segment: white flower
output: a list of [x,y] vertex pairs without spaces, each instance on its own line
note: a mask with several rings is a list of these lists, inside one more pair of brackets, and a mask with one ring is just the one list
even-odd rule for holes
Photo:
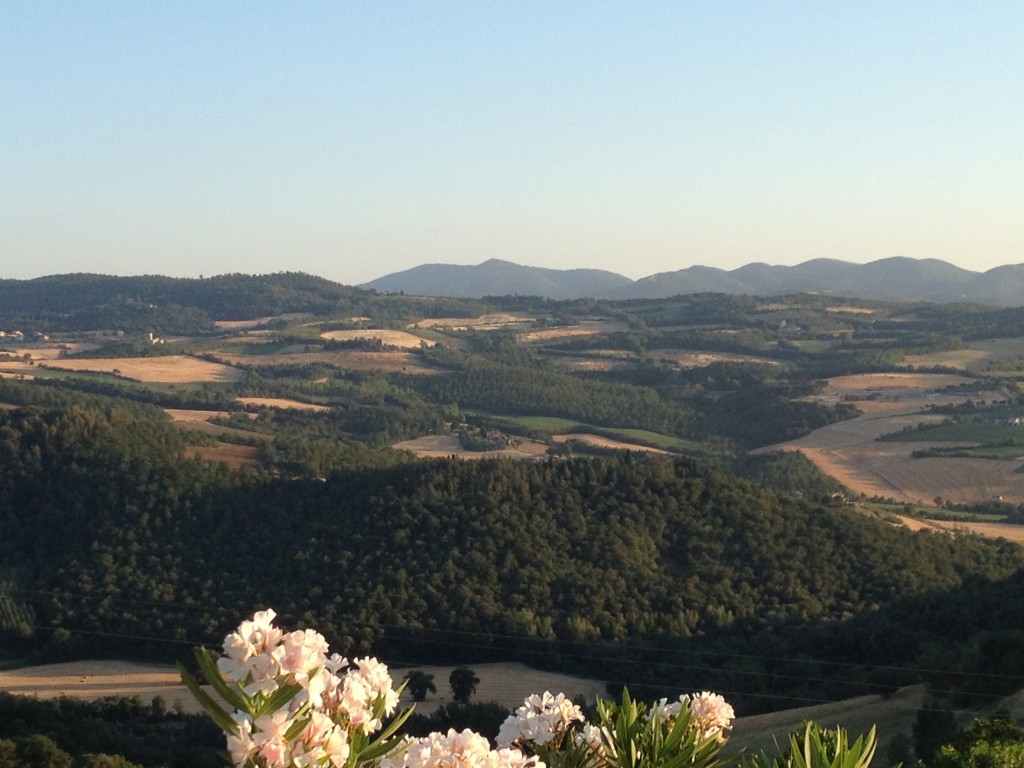
[[385,714],[389,715],[393,713],[397,706],[399,699],[397,692],[393,689],[393,681],[387,666],[376,659],[368,657],[354,660],[354,664],[368,687],[374,694],[372,701],[374,702],[379,698],[383,699]]
[[556,697],[546,690],[542,695],[534,694],[526,698],[521,706],[502,723],[497,739],[497,744],[501,747],[507,747],[518,741],[542,745],[558,740],[563,736],[572,722],[584,722],[583,712],[560,692]]
[[734,710],[721,695],[706,691],[681,698],[690,710],[692,717],[691,727],[699,732],[702,737],[713,737],[721,742],[725,741],[724,731],[732,727],[732,723],[735,717]]
[[667,698],[663,698],[652,704],[650,716],[658,719],[662,722],[668,722],[673,720],[679,713],[683,705],[683,696],[679,701],[669,704]]
[[256,612],[251,620],[242,621],[237,631],[225,637],[224,644],[225,655],[239,662],[264,652],[276,645],[282,634],[281,630],[274,627],[272,623],[277,614],[273,610],[269,610]]
[[270,768],[283,768],[289,765],[291,749],[286,734],[293,723],[289,719],[287,710],[280,710],[272,715],[265,715],[258,718],[254,721],[254,729],[253,740],[259,756],[264,759]]
[[239,727],[237,733],[227,733],[227,747],[234,766],[243,766],[246,761],[256,750],[256,746],[252,738],[252,719],[245,713],[235,713],[234,718]]
[[408,741],[408,746],[399,756],[382,760],[381,768],[544,768],[544,764],[535,758],[529,757],[514,749],[491,750],[489,744],[485,738],[467,729],[460,732],[449,730],[447,734],[433,733],[422,739]]
[[283,673],[290,675],[301,685],[307,680],[309,675],[324,666],[327,662],[326,653],[328,646],[326,641],[320,633],[308,629],[303,631],[296,631],[283,636],[279,645],[275,648],[273,655]]
[[614,741],[611,733],[607,728],[585,724],[576,738],[576,744],[586,744],[591,753],[600,758],[607,756],[615,757],[617,753],[614,745]]

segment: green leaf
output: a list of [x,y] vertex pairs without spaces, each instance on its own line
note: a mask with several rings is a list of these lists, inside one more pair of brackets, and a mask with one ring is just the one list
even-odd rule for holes
[[235,733],[238,729],[238,725],[228,712],[221,707],[200,685],[194,676],[179,663],[178,670],[184,684],[214,722],[226,733]]
[[275,691],[262,701],[257,700],[253,714],[254,717],[265,715],[272,714],[283,708],[302,690],[301,686],[295,684],[279,686]]
[[208,650],[201,647],[195,651],[195,657],[202,672],[211,687],[233,708],[252,714],[254,710],[254,705],[252,701],[237,684],[229,684],[223,680],[215,661]]

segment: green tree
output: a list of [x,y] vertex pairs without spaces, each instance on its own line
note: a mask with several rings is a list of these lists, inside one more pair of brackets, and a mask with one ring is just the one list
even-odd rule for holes
[[83,768],[141,768],[143,767],[131,762],[124,757],[117,755],[113,756],[104,754],[98,754],[94,755],[88,755],[83,758],[79,764]]
[[64,751],[49,737],[37,734],[30,737],[18,744],[17,754],[19,759],[19,765],[23,768],[71,768],[73,761],[71,755]]
[[929,768],[1024,768],[1024,732],[1012,721],[1000,719],[992,720],[977,720],[970,726],[959,733],[948,743],[939,748],[933,759],[929,763]]
[[0,768],[18,768],[19,764],[15,742],[9,739],[0,739]]
[[954,714],[948,702],[929,698],[917,713],[913,726],[914,751],[919,759],[927,762],[941,746],[949,742],[956,732],[956,723]]
[[436,687],[433,681],[435,675],[419,670],[413,670],[406,674],[404,678],[407,683],[407,687],[415,702],[423,702],[428,693],[436,693]]
[[453,670],[449,676],[449,684],[455,701],[464,703],[468,702],[471,697],[475,692],[476,688],[480,681],[475,672],[470,668],[460,667]]

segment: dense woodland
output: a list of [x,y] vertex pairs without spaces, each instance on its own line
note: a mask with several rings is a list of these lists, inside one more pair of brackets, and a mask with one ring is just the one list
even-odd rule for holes
[[[195,644],[215,645],[241,617],[271,605],[288,625],[316,627],[343,653],[373,652],[400,666],[513,659],[556,670],[594,676],[651,696],[703,688],[725,691],[742,714],[924,681],[962,702],[984,702],[1024,682],[1024,549],[1005,542],[914,533],[830,501],[844,490],[798,454],[751,455],[746,451],[793,437],[854,414],[852,405],[805,400],[823,376],[889,370],[908,353],[955,349],[973,334],[1017,334],[1020,311],[967,306],[871,305],[809,296],[772,299],[699,295],[657,301],[551,302],[522,296],[462,301],[381,295],[293,274],[187,280],[83,276],[0,282],[0,328],[94,342],[79,355],[122,357],[184,353],[208,359],[287,348],[385,350],[382,345],[322,341],[318,332],[359,323],[394,329],[430,317],[473,317],[485,312],[533,312],[541,329],[601,316],[611,330],[529,345],[507,331],[424,334],[438,345],[411,352],[433,375],[343,369],[321,362],[268,366],[238,364],[246,373],[239,383],[157,387],[111,375],[0,379],[0,658],[41,661],[100,656],[185,660]],[[567,447],[535,462],[418,460],[389,446],[463,422],[543,440],[556,429],[544,420],[676,446],[674,456],[576,455]],[[163,408],[224,410],[231,435],[216,437],[173,427]],[[238,469],[189,457],[189,449],[221,440],[252,446],[260,461]],[[329,406],[325,412],[240,408],[237,396],[282,397]],[[664,364],[664,349],[749,355],[691,368]],[[267,336],[220,342],[214,320],[256,319]],[[602,356],[630,364],[576,370],[570,362]],[[180,342],[157,347],[140,340],[143,333],[186,335]]]

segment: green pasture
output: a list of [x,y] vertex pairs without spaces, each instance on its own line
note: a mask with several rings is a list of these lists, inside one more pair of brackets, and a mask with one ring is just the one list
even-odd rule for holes
[[501,415],[478,412],[467,412],[467,415],[485,418],[499,425],[505,424],[549,436],[556,434],[570,432],[585,432],[610,439],[652,446],[665,450],[695,454],[708,453],[708,448],[705,444],[645,430],[591,425],[572,420],[555,417]]
[[857,506],[861,509],[874,512],[884,519],[898,515],[905,515],[916,518],[923,519],[985,523],[999,523],[1005,520],[1006,514],[974,512],[966,510],[944,509],[928,506],[905,504],[877,502],[859,502]]
[[486,418],[499,423],[505,423],[540,433],[552,434],[575,431],[582,428],[589,428],[577,421],[556,417],[499,415],[479,412],[466,411],[467,415]]
[[906,432],[900,432],[885,436],[882,440],[900,442],[974,442],[986,447],[1017,446],[1024,446],[1024,425],[1018,426],[993,423],[957,422],[927,426]]
[[641,429],[613,428],[594,428],[597,433],[613,439],[620,439],[626,442],[635,442],[650,445],[667,450],[694,453],[702,453],[707,451],[707,446],[702,443]]

